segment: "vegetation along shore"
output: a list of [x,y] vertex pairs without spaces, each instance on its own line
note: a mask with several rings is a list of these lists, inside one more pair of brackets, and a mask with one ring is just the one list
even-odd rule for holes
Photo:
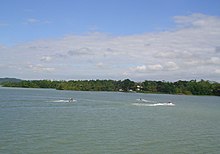
[[59,90],[65,90],[88,91],[112,91],[131,92],[154,93],[174,94],[195,95],[213,95],[220,96],[220,83],[212,81],[201,80],[199,81],[194,80],[186,81],[182,81],[180,80],[175,82],[159,81],[150,81],[146,80],[142,82],[135,82],[128,79],[122,80],[80,80],[59,81],[43,80],[13,80],[7,79],[9,80],[2,80],[5,81],[0,83],[3,87],[12,87],[35,88],[51,88]]

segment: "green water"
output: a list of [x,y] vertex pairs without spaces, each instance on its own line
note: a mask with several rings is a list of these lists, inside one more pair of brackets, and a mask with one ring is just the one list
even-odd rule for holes
[[[203,153],[214,154],[218,154],[220,150],[220,97],[204,96],[190,96],[168,95],[107,92],[91,92],[61,91],[45,89],[0,88],[0,154],[87,154],[145,154],[149,153],[158,154],[171,154],[175,153],[184,154],[192,153],[197,154]],[[142,105],[136,100],[140,98],[153,102],[154,105]],[[74,98],[76,102],[68,102],[67,98]],[[174,105],[166,104],[170,100]]]

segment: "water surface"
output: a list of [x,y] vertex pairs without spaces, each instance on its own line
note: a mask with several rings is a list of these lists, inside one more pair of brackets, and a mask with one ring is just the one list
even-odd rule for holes
[[[48,89],[37,89],[5,88],[0,87],[0,153],[9,154],[22,154],[26,153],[31,154],[40,154],[47,153],[55,154],[66,153],[89,154],[108,154],[116,153],[120,154],[173,153],[209,153],[216,154],[220,152],[220,97],[210,96],[191,96],[173,95],[151,94],[128,93],[110,92],[90,92],[68,91],[60,91]],[[152,103],[150,105],[144,105],[137,101],[141,98]],[[73,98],[77,101],[69,103],[68,98]],[[171,101],[173,105],[166,104]]]

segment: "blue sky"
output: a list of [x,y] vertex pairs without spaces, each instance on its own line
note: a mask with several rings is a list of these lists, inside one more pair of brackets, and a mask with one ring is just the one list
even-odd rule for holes
[[220,0],[212,0],[170,0],[65,0],[61,1],[47,0],[29,1],[31,0],[8,0],[0,3],[1,16],[0,20],[2,25],[9,25],[7,26],[1,26],[0,32],[2,36],[0,41],[5,44],[9,45],[18,43],[20,42],[47,38],[60,37],[71,34],[82,34],[93,31],[105,32],[114,35],[128,35],[165,30],[174,27],[174,23],[171,17],[178,15],[187,15],[193,13],[200,13],[212,15],[219,15]]
[[[220,43],[220,29],[218,25],[220,21],[220,0],[64,0],[60,1],[48,0],[6,0],[0,2],[0,47],[1,60],[0,67],[0,71],[1,77],[15,77],[27,79],[119,79],[130,78],[134,80],[159,80],[200,79],[219,80],[220,76],[220,61],[219,57]],[[209,70],[205,74],[204,69]]]

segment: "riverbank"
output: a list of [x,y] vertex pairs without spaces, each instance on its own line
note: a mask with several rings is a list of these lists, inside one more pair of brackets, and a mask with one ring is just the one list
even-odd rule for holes
[[135,82],[128,79],[126,79],[122,81],[121,80],[115,81],[117,80],[78,80],[62,81],[40,80],[22,80],[19,82],[4,82],[0,84],[5,87],[12,87],[35,88],[50,88],[60,90],[64,90],[87,91],[114,91],[127,92],[150,93],[170,94],[187,95],[211,95],[220,96],[220,84],[216,82],[207,81],[203,80],[198,81],[194,80],[186,81],[182,81],[180,80],[175,82],[157,81],[149,81],[145,80],[144,82]]

